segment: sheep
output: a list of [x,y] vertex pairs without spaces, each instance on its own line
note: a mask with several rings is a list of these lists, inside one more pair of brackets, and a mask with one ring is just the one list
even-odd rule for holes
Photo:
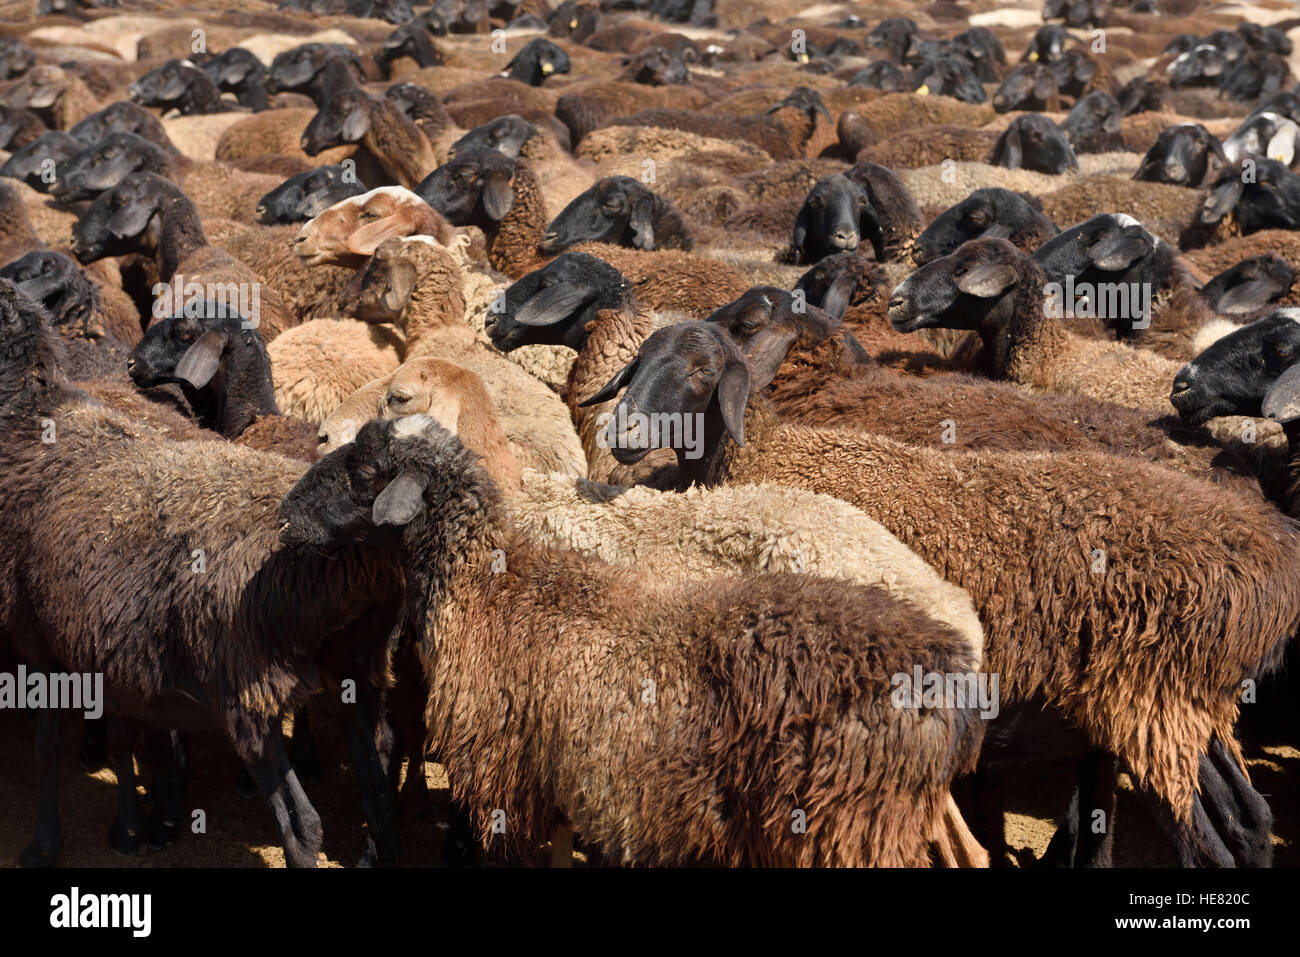
[[[299,158],[306,162],[314,161],[302,149],[301,142],[302,132],[319,110],[305,109],[269,109],[231,122],[220,134],[213,151],[215,160],[228,163],[270,155]],[[313,159],[316,164],[333,164],[351,158],[358,148],[350,145],[327,150]]]
[[131,100],[144,106],[159,107],[165,112],[175,108],[183,115],[198,115],[227,112],[232,106],[220,96],[220,91],[212,78],[200,68],[188,60],[173,59],[141,76],[130,87]]
[[173,155],[177,152],[176,147],[172,144],[162,123],[150,112],[137,104],[121,101],[112,104],[76,123],[67,133],[87,147],[93,146],[114,133],[132,133]]
[[988,102],[988,96],[967,60],[958,56],[943,56],[920,64],[908,74],[907,86],[921,95],[939,95],[952,97],[962,102],[980,104]]
[[1066,301],[1066,292],[1048,289],[1046,275],[1036,261],[1000,238],[970,241],[955,252],[921,267],[892,292],[889,319],[897,331],[909,332],[928,327],[977,329],[984,346],[980,369],[993,378],[1007,379],[1037,391],[1084,395],[1166,415],[1170,409],[1168,390],[1179,364],[1156,354],[1121,343],[1082,338],[1067,330],[1062,320],[1076,312],[1085,317],[1106,307],[1104,303],[1075,294],[1076,302]]
[[[569,420],[568,411],[547,387],[533,379],[519,367],[488,348],[464,323],[463,274],[454,254],[423,237],[386,241],[376,251],[362,276],[356,312],[364,321],[393,323],[404,329],[403,361],[426,356],[450,359],[482,376],[522,463],[542,470],[584,475],[588,469],[582,446]],[[362,378],[358,386],[376,377]],[[348,396],[346,392],[334,405]]]
[[269,93],[300,92],[310,97],[319,109],[337,92],[357,87],[362,76],[362,68],[356,54],[344,47],[335,44],[307,43],[276,54],[267,72],[267,89]]
[[943,125],[921,127],[894,134],[884,141],[865,146],[855,154],[857,160],[869,160],[891,168],[912,168],[938,165],[946,160],[959,161],[983,161],[989,156],[1000,134],[992,130]]
[[413,83],[395,83],[385,91],[385,98],[395,104],[424,134],[437,153],[441,143],[453,127],[452,121],[441,101],[426,89]]
[[588,164],[577,160],[568,153],[569,131],[550,114],[528,111],[528,115],[507,114],[474,128],[451,144],[446,151],[447,160],[454,158],[458,151],[474,148],[493,148],[512,158],[521,156],[527,160],[550,206],[563,207],[592,186],[597,180]]
[[993,165],[1016,169],[1022,168],[1053,175],[1078,169],[1078,161],[1069,140],[1055,123],[1040,114],[1028,113],[1017,117],[999,137],[994,146],[990,159]]
[[509,62],[498,75],[532,86],[541,86],[549,76],[570,72],[571,63],[567,53],[550,41],[538,36],[524,46]]
[[545,253],[559,252],[579,242],[604,242],[643,250],[666,249],[692,250],[694,243],[690,230],[671,202],[630,177],[616,176],[603,179],[569,203],[547,227],[539,248]]
[[[1203,328],[1217,318],[1199,295],[1195,282],[1173,248],[1153,235],[1126,214],[1100,214],[1045,242],[1032,256],[1056,284],[1068,283],[1099,300],[1092,312],[1122,341],[1130,342],[1171,359],[1184,360],[1195,354],[1194,341]],[[1144,307],[1129,300],[1129,309],[1111,313],[1101,302],[1108,288],[1117,289],[1125,286],[1135,293],[1141,287],[1149,298]]]
[[1126,83],[1115,96],[1125,117],[1143,112],[1151,112],[1160,110],[1163,103],[1163,89],[1153,83],[1147,77],[1135,77]]
[[265,110],[270,106],[266,86],[267,68],[252,52],[237,46],[228,49],[216,56],[206,60],[199,65],[203,72],[211,79],[218,90],[234,93],[238,103],[255,111]]
[[[431,694],[426,717],[435,748],[446,763],[455,798],[469,804],[480,834],[489,835],[491,809],[502,808],[513,823],[505,838],[518,853],[563,822],[614,860],[643,864],[681,864],[698,861],[726,864],[924,863],[929,839],[940,830],[948,780],[927,783],[905,798],[843,779],[846,765],[836,758],[834,782],[820,787],[845,792],[816,805],[844,809],[790,843],[784,823],[791,794],[808,792],[802,761],[762,784],[731,788],[728,767],[778,767],[767,759],[741,755],[759,740],[766,751],[780,723],[727,731],[737,747],[683,773],[728,792],[725,827],[701,819],[710,804],[689,796],[687,779],[675,774],[642,775],[635,769],[646,761],[665,769],[694,748],[668,727],[710,729],[718,719],[688,713],[683,696],[663,692],[644,732],[630,744],[624,727],[618,744],[598,744],[621,678],[573,667],[572,649],[561,637],[575,616],[584,619],[582,642],[599,642],[610,662],[632,653],[665,689],[703,682],[690,699],[704,701],[743,684],[704,675],[720,673],[707,634],[733,634],[742,617],[797,643],[763,655],[788,670],[792,651],[818,661],[834,641],[845,657],[878,645],[881,594],[856,586],[785,576],[715,582],[708,597],[675,582],[649,588],[631,571],[536,547],[502,529],[495,490],[473,454],[427,416],[365,425],[352,445],[317,462],[281,506],[285,541],[335,549],[351,536],[387,523],[403,528],[397,550],[410,574],[408,622],[425,664]],[[941,752],[946,775],[969,763],[970,731],[960,711],[927,712],[950,731],[923,753]],[[477,684],[484,680],[508,691],[518,714],[537,715],[501,737],[499,722],[479,712]],[[896,741],[888,750],[915,770],[928,765],[904,728],[918,720],[916,710],[881,710]],[[581,691],[570,697],[554,736],[544,731],[550,696],[529,691],[548,685],[559,663]],[[926,667],[977,668],[955,632],[933,624],[951,638],[927,658]],[[384,490],[365,501],[343,501],[333,489],[355,481],[351,470],[380,477]],[[909,668],[926,639],[912,633],[900,615],[888,616]],[[533,763],[523,742],[542,733],[558,775]],[[610,618],[606,595],[639,593],[644,587],[647,600],[628,602],[631,613]],[[820,714],[824,728],[841,726],[833,711],[800,695],[799,714]],[[464,572],[492,561],[492,549],[504,546],[505,570],[488,578]],[[841,702],[855,701],[867,678],[853,665],[853,684],[835,685]],[[862,729],[848,746],[827,730],[837,749],[862,747]],[[445,614],[442,596],[464,605],[464,614]],[[550,594],[543,606],[534,598],[543,579]],[[868,826],[885,813],[896,819],[892,826]],[[477,738],[490,728],[494,740],[486,751]],[[880,778],[898,782],[900,772],[890,770]],[[554,588],[572,595],[556,603]],[[618,785],[635,782],[635,795]],[[534,639],[544,651],[531,654]]]
[[1294,120],[1269,111],[1252,114],[1221,144],[1222,166],[1239,166],[1246,156],[1265,156],[1290,166],[1294,162],[1300,137],[1300,127]]
[[875,61],[848,80],[849,85],[859,86],[891,92],[905,92],[913,89],[908,74],[888,60]]
[[75,257],[84,265],[108,256],[140,251],[154,259],[160,283],[152,294],[165,293],[155,306],[169,298],[193,298],[183,289],[172,285],[182,277],[186,287],[194,284],[218,290],[224,298],[237,297],[256,306],[256,314],[249,316],[268,342],[298,321],[286,302],[249,267],[222,248],[209,245],[194,204],[171,182],[150,172],[130,175],[116,186],[98,196],[73,227]]
[[842,113],[837,123],[837,136],[842,148],[847,154],[855,156],[865,147],[877,142],[882,142],[903,131],[933,126],[953,126],[980,127],[993,118],[993,112],[988,105],[964,104],[951,98],[926,96],[913,93],[890,94]]
[[[1261,157],[1252,158],[1254,174],[1247,183],[1241,169],[1230,166],[1222,172],[1205,201],[1191,229],[1217,228],[1221,230],[1235,228],[1242,236],[1271,227],[1289,229],[1300,228],[1300,176],[1296,176],[1283,163]],[[1230,223],[1224,220],[1231,214]]]
[[[275,813],[288,864],[314,867],[321,842],[320,821],[290,768],[280,733],[281,715],[304,702],[314,688],[351,678],[357,688],[353,740],[370,837],[369,860],[397,863],[391,804],[375,743],[384,732],[381,712],[388,648],[402,589],[400,569],[379,554],[343,548],[326,557],[278,544],[274,508],[303,470],[297,462],[216,442],[177,442],[64,386],[52,337],[36,307],[7,286],[0,286],[12,338],[0,369],[3,416],[1,455],[6,491],[0,498],[7,536],[0,548],[2,626],[24,656],[49,668],[103,674],[109,717],[126,714],[167,727],[177,721],[179,699],[185,727],[224,729]],[[48,866],[60,851],[57,803],[58,709],[42,709],[37,739],[42,795],[34,843],[21,854],[27,866]],[[121,803],[112,842],[124,852],[139,848],[139,815],[129,762],[118,787]],[[49,445],[38,440],[43,420],[54,421],[60,441]],[[342,674],[327,651],[332,643],[347,649]],[[112,569],[82,560],[88,554],[112,555]],[[197,555],[209,562],[200,575],[187,568]]]
[[153,324],[133,349],[125,365],[132,381],[142,390],[169,383],[179,385],[199,425],[249,448],[266,451],[309,462],[315,460],[316,430],[310,422],[281,414],[275,400],[270,359],[260,335],[244,317],[218,303],[206,301]]
[[632,82],[653,86],[683,85],[690,82],[689,71],[679,51],[658,46],[651,46],[630,57],[626,64],[622,79]]
[[1003,113],[1020,110],[1057,112],[1060,107],[1059,96],[1056,77],[1046,65],[1037,62],[1018,67],[1006,76],[992,98],[993,107],[996,112]]
[[870,242],[878,261],[905,259],[910,256],[912,245],[921,231],[921,216],[912,195],[894,173],[879,164],[863,161],[841,174],[836,174],[819,181],[808,194],[796,218],[790,252],[796,262],[813,262],[833,252],[856,248],[863,237]]
[[405,23],[400,25],[385,39],[381,48],[375,55],[375,62],[386,77],[391,77],[393,63],[400,58],[411,58],[419,67],[440,66],[446,57],[430,37],[446,35],[446,24],[436,10],[431,8]]
[[1122,113],[1119,103],[1107,92],[1096,90],[1079,99],[1072,108],[1060,127],[1069,140],[1076,153],[1097,153],[1123,150],[1125,146],[1122,134]]
[[1202,204],[1202,194],[1190,188],[1166,184],[1133,181],[1126,175],[1105,175],[1082,178],[1052,191],[1039,193],[1045,215],[1060,224],[1081,222],[1093,216],[1098,209],[1124,210],[1162,240],[1185,249],[1180,241],[1187,232],[1187,223],[1195,217]]
[[[538,251],[548,222],[545,205],[528,163],[522,159],[512,160],[493,150],[464,150],[429,176],[415,191],[454,226],[477,226],[486,234],[488,263],[509,277],[520,278],[550,259]],[[673,250],[642,251],[595,243],[582,245],[579,250],[595,253],[616,267],[634,285],[639,302],[649,309],[712,309],[742,292],[749,285],[738,271],[727,264]]]
[[365,190],[348,168],[341,165],[329,165],[294,175],[259,200],[255,211],[259,222],[266,224],[281,224],[302,222],[314,218],[326,209],[344,199],[361,195]]
[[33,113],[22,108],[0,105],[0,148],[9,151],[27,145],[47,131],[43,122]]
[[383,176],[359,174],[363,180],[383,185],[399,185],[414,189],[437,164],[432,147],[422,131],[391,101],[371,96],[360,89],[349,89],[334,94],[307,125],[302,137],[302,149],[308,156],[314,156],[331,147],[360,143]]
[[0,94],[0,105],[23,108],[37,115],[49,129],[67,131],[82,119],[100,109],[101,105],[84,83],[70,72],[52,64],[38,64],[30,69],[15,83]]
[[415,193],[400,186],[377,187],[360,195],[338,201],[317,214],[299,229],[293,244],[294,253],[303,263],[313,266],[328,264],[358,266],[363,265],[385,239],[411,235],[427,235],[446,247],[457,241],[457,234],[442,216]]
[[1236,316],[1254,313],[1269,306],[1290,292],[1296,277],[1295,270],[1282,258],[1271,253],[1247,258],[1215,276],[1200,289],[1199,296],[1217,313]]
[[954,251],[969,239],[996,237],[1005,238],[1022,251],[1031,252],[1058,234],[1060,230],[1043,212],[1041,202],[1031,194],[1014,192],[1000,188],[987,188],[974,191],[964,200],[936,217],[917,238],[912,249],[912,259],[918,266]]
[[1215,182],[1229,162],[1223,145],[1202,126],[1195,123],[1181,123],[1164,130],[1146,154],[1133,178],[1144,182],[1158,182],[1195,188]]
[[1264,229],[1245,236],[1232,237],[1213,245],[1186,251],[1183,256],[1187,262],[1207,275],[1213,276],[1225,271],[1244,259],[1261,254],[1276,253],[1288,262],[1300,262],[1300,233],[1289,229]]
[[50,131],[40,135],[26,145],[15,150],[0,167],[0,176],[18,180],[40,192],[48,192],[54,183],[58,182],[59,167],[83,149],[82,144],[63,131]]
[[[714,324],[687,321],[658,331],[643,343],[636,360],[588,401],[604,402],[622,392],[610,432],[611,450],[631,464],[657,443],[626,417],[632,412],[705,415],[704,457],[696,461],[677,449],[682,486],[765,481],[836,495],[866,511],[972,597],[986,627],[986,662],[1006,683],[1002,701],[1011,715],[1048,706],[1085,735],[1092,748],[1112,753],[1126,764],[1139,786],[1156,797],[1182,863],[1268,863],[1268,806],[1249,785],[1233,733],[1240,682],[1276,668],[1300,613],[1300,591],[1296,584],[1300,531],[1260,499],[1236,495],[1140,462],[1086,453],[954,453],[909,446],[867,433],[777,424],[750,393],[767,385],[782,350],[755,349],[748,364],[733,341]],[[1089,562],[1096,547],[1106,556],[1107,587],[1098,591]],[[1225,625],[1222,608],[1249,609],[1250,621]],[[1216,830],[1205,808],[1206,802],[1235,823]],[[687,382],[686,369],[706,370]]]
[[1277,93],[1284,86],[1295,83],[1295,78],[1291,73],[1287,61],[1277,54],[1265,52],[1252,52],[1224,70],[1220,84],[1220,96],[1232,100],[1248,102]]

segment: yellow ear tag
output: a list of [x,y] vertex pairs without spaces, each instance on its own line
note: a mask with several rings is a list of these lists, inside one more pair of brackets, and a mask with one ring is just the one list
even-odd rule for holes
[[1027,58],[1029,62],[1035,62],[1039,59],[1039,55],[1035,50],[1029,53],[1028,58]]
[[579,21],[575,18],[570,21],[569,24],[570,29],[576,29]]
[[804,63],[809,62],[809,58],[808,54],[804,53],[799,53],[798,58],[799,62]]
[[930,89],[926,83],[921,86],[915,92],[919,95],[924,96],[930,94]]
[[549,63],[543,63],[541,66],[541,71],[544,75],[548,75],[554,72],[554,66]]

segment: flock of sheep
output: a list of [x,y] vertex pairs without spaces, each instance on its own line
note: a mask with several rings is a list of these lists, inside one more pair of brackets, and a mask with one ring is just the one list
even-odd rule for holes
[[[1279,680],[1300,622],[1300,264],[1300,17],[1282,0],[1059,0],[1008,7],[994,0],[798,5],[779,0],[439,0],[425,9],[397,0],[241,0],[220,11],[136,1],[25,0],[0,7],[0,701],[11,674],[99,676],[102,719],[48,701],[16,729],[37,742],[30,786],[8,813],[35,831],[18,862],[49,867],[63,850],[58,773],[76,746],[83,770],[111,767],[117,800],[107,845],[125,855],[206,838],[193,812],[234,791],[271,805],[237,841],[277,840],[290,867],[322,861],[321,768],[349,765],[365,866],[410,862],[411,833],[440,828],[445,862],[642,865],[981,866],[1009,864],[1008,787],[1036,761],[1066,762],[1069,790],[1036,857],[1053,866],[1110,866],[1127,829],[1157,831],[1181,866],[1266,866],[1287,835],[1249,772],[1242,729],[1262,695],[1294,694]],[[232,751],[242,771],[197,788],[198,771]]]

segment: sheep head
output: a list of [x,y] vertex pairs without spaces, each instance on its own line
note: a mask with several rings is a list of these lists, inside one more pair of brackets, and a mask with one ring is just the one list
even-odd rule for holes
[[283,224],[309,220],[340,201],[364,193],[364,188],[343,165],[329,165],[296,174],[258,200],[256,211],[259,222],[266,224]]
[[115,186],[132,173],[146,172],[173,179],[174,175],[171,159],[163,149],[132,133],[111,133],[98,143],[79,152],[60,165],[58,178],[51,188],[52,194],[60,200],[69,201],[92,199],[100,193]]
[[416,193],[455,226],[477,226],[484,229],[494,229],[509,212],[513,205],[515,196],[513,184],[517,166],[522,160],[513,160],[492,149],[466,149],[430,174],[416,188]]
[[626,281],[619,271],[604,261],[585,253],[567,253],[558,257],[546,266],[523,277],[506,290],[501,310],[488,310],[486,330],[496,348],[505,353],[529,344],[565,345],[579,352],[586,341],[588,324],[595,319],[599,310],[619,308],[632,304]]
[[1059,127],[1048,118],[1035,113],[1017,116],[996,141],[991,159],[992,164],[1012,169],[1022,168],[1057,176],[1068,170],[1078,170],[1078,163],[1073,148]]
[[1041,292],[1042,273],[1032,259],[1003,239],[981,239],[968,242],[950,255],[934,260],[919,268],[892,291],[888,314],[893,329],[901,332],[913,332],[923,328],[978,329],[985,321],[1008,322],[1014,313],[1016,290],[1025,289],[1037,298]]
[[448,150],[448,158],[452,159],[462,152],[481,149],[495,150],[510,158],[518,157],[524,145],[537,131],[534,125],[521,116],[514,114],[506,114],[473,129],[455,141]]
[[872,205],[865,188],[842,174],[834,174],[819,181],[808,194],[797,216],[790,248],[799,262],[815,262],[828,255],[857,249],[864,235],[876,249],[878,258],[883,258],[881,235],[880,214]]
[[1010,238],[1037,225],[1054,234],[1060,231],[1045,216],[1033,197],[1000,188],[977,189],[963,201],[951,207],[935,219],[916,240],[912,253],[913,261],[919,266],[954,251],[966,241],[981,238]]
[[517,54],[511,60],[499,75],[533,86],[539,86],[551,75],[570,72],[571,64],[569,57],[563,50],[551,41],[539,37],[533,39]]
[[1249,314],[1263,308],[1289,292],[1295,280],[1296,272],[1280,257],[1272,253],[1248,258],[1212,278],[1200,291],[1200,295],[1217,313],[1231,315]]
[[1225,147],[1201,125],[1194,123],[1179,123],[1161,132],[1156,142],[1147,153],[1134,176],[1137,181],[1160,182],[1196,188],[1207,182],[1214,182],[1223,170],[1233,162],[1225,152]]
[[359,267],[385,240],[412,235],[430,235],[445,246],[455,241],[456,235],[445,219],[414,193],[402,187],[387,186],[336,202],[303,225],[295,240],[294,252],[307,265],[332,264]]
[[543,252],[559,252],[580,242],[603,242],[645,250],[657,249],[654,228],[657,199],[660,206],[666,203],[638,180],[625,176],[613,176],[602,179],[571,201],[549,225],[540,246]]
[[1224,415],[1242,415],[1256,417],[1268,414],[1262,407],[1275,382],[1300,359],[1300,309],[1282,308],[1217,340],[1179,370],[1172,386],[1170,401],[1184,420],[1196,424]]
[[160,238],[159,213],[173,202],[189,202],[180,188],[163,177],[150,173],[136,173],[128,176],[117,185],[99,195],[73,226],[74,251],[78,261],[84,264],[109,256],[156,248]]
[[47,250],[35,250],[0,268],[0,279],[11,281],[21,292],[46,307],[55,326],[66,328],[75,327],[76,334],[88,338],[100,338],[106,333],[98,320],[87,326],[87,317],[93,315],[98,293],[77,264],[61,253]]

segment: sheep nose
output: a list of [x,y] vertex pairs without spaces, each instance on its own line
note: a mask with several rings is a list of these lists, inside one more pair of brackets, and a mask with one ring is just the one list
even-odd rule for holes
[[899,309],[906,305],[906,298],[900,295],[895,295],[891,297],[888,306],[889,310],[894,310]]
[[1175,162],[1169,162],[1165,164],[1165,174],[1168,179],[1182,179],[1185,175],[1185,168],[1182,164]]
[[128,372],[134,369],[137,361],[133,358],[128,358],[126,365]]
[[835,230],[832,236],[832,242],[838,248],[844,250],[852,250],[857,248],[859,240],[857,232],[847,228],[841,228]]

